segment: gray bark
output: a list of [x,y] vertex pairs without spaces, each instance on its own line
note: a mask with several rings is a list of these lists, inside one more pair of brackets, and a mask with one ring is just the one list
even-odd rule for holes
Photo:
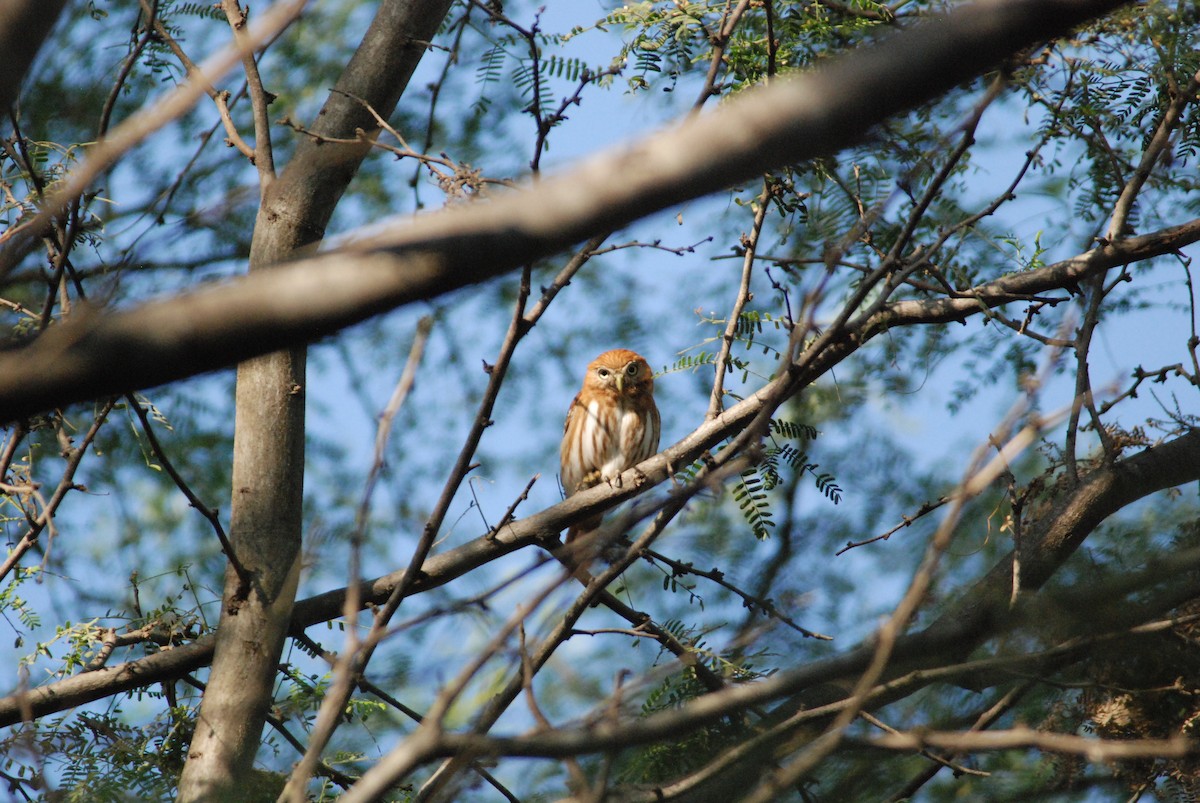
[[[210,676],[179,787],[180,801],[235,799],[239,789],[245,789],[272,701],[275,676],[290,623],[300,568],[304,468],[306,348],[297,346],[244,362],[238,367],[230,541],[248,577],[239,578],[232,567],[228,569]],[[306,139],[282,174],[265,185],[251,250],[251,273],[268,269],[319,242],[336,205],[370,148],[366,145],[329,147]],[[383,117],[389,117],[449,7],[449,0],[384,0],[361,44],[335,88],[362,97]],[[370,127],[369,111],[335,91],[326,103],[314,128],[327,136],[353,137],[355,128]]]

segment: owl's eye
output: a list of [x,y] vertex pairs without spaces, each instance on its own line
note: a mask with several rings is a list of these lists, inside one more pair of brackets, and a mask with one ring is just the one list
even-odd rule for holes
[[636,376],[638,372],[638,363],[630,363],[625,372],[630,376]]
[[610,373],[609,369],[605,368],[598,368],[598,375],[603,378],[607,378]]

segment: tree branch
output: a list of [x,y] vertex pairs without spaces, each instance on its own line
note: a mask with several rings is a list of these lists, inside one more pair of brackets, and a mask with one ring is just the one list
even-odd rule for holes
[[[698,453],[754,417],[762,390],[664,452],[626,473],[620,487],[597,486],[536,514],[513,522],[499,533],[479,537],[462,546],[428,558],[412,594],[443,585],[488,562],[556,535],[571,523],[633,494],[639,471],[655,483],[665,478],[668,463],[681,466],[683,457]],[[1074,542],[1073,550],[1086,535],[1083,526],[1095,526],[1122,506],[1163,489],[1200,479],[1200,431],[1192,431],[1170,442],[1125,459],[1092,475],[1046,520],[1029,525],[1029,541],[1058,554],[1058,564],[1066,558],[1065,543]],[[213,638],[209,637],[138,660],[63,680],[0,699],[0,727],[21,721],[23,707],[35,718],[193,671],[211,661]],[[970,650],[999,626],[993,607],[1007,610],[1010,570],[1004,560],[980,584],[964,593],[950,611],[925,630],[899,639],[894,654],[907,667],[941,665]],[[689,705],[687,721],[694,727],[743,707],[771,700],[862,671],[874,651],[869,645],[776,675],[760,683],[726,689],[718,699],[707,696]],[[296,631],[340,617],[347,589],[336,589],[295,603],[291,628]],[[361,584],[359,593],[364,605],[384,602],[403,577],[402,570]],[[1052,561],[1044,554],[1035,554],[1025,578],[1045,580]],[[666,735],[681,724],[674,720],[663,725]]]
[[[988,0],[900,33],[871,48],[860,49],[820,70],[735,98],[715,112],[584,163],[573,171],[494,201],[432,215],[351,249],[123,313],[96,314],[55,328],[33,344],[0,357],[0,421],[11,421],[57,405],[176,380],[326,335],[394,307],[477,283],[591,236],[784,164],[835,152],[890,115],[949,89],[1019,48],[1119,5],[1115,0]],[[1052,268],[1019,274],[988,284],[974,297],[897,303],[873,319],[871,335],[900,322],[961,320],[986,305],[1077,282],[1083,275],[1174,250],[1200,238],[1200,221],[1154,236],[1108,244]],[[305,193],[308,182],[288,183],[286,172],[272,186],[261,215],[283,214],[274,197],[286,185],[301,214],[312,201]],[[315,182],[327,171],[345,169],[332,149],[322,155],[335,164],[313,165]],[[313,143],[300,144],[294,163],[322,146]],[[368,115],[359,103],[335,93],[359,114]]]

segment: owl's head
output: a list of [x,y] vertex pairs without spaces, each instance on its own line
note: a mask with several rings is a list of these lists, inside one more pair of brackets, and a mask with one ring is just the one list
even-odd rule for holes
[[585,381],[585,387],[617,396],[635,397],[653,394],[653,373],[645,359],[635,352],[627,349],[615,349],[603,353],[590,363]]

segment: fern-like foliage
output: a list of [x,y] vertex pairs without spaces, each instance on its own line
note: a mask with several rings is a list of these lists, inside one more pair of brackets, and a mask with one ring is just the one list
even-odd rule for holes
[[589,66],[579,58],[562,56],[557,54],[553,54],[540,62],[540,70],[544,75],[573,82],[579,81],[586,72],[591,72]]
[[786,439],[795,440],[814,440],[819,436],[819,431],[811,425],[792,421],[785,419],[771,419],[769,423],[769,431]]
[[158,9],[161,14],[164,6],[171,6],[170,10],[181,15],[224,21],[225,16],[219,3],[189,3],[161,3]]
[[[763,540],[769,538],[775,523],[773,519],[770,492],[783,483],[787,473],[797,474],[806,473],[810,475],[817,490],[832,503],[839,504],[844,492],[833,473],[820,470],[820,465],[809,459],[808,452],[787,441],[804,443],[815,439],[820,432],[811,425],[784,419],[772,419],[769,423],[769,444],[765,447],[761,461],[741,473],[730,492],[740,511],[756,538]],[[704,463],[696,460],[677,474],[684,481],[694,480]],[[722,443],[716,451],[727,445]]]
[[[0,590],[0,612],[7,618],[11,613],[16,615],[22,627],[31,631],[41,627],[41,616],[19,593],[21,585],[30,578],[36,578],[40,573],[39,568],[29,568],[17,566],[13,570],[9,577],[7,584]],[[22,646],[23,638],[19,635],[16,643],[18,647]]]
[[[715,754],[747,736],[747,728],[740,719],[724,720],[691,733],[675,741],[667,741],[652,745],[631,756],[619,772],[624,781],[636,783],[656,782],[679,776],[702,765]],[[698,663],[732,683],[742,683],[766,677],[773,672],[756,669],[754,661],[763,659],[765,652],[747,655],[739,651],[715,653],[708,649],[702,633],[678,620],[671,620],[662,625],[697,658]],[[694,666],[688,666],[676,674],[668,676],[648,694],[642,706],[641,715],[645,717],[663,711],[676,709],[709,691],[698,677]]]
[[[683,355],[670,365],[665,367],[659,372],[658,376],[666,374],[688,371],[693,373],[702,368],[716,365],[717,357],[716,353],[702,350],[694,354]],[[750,362],[731,354],[727,362],[730,368],[746,372],[750,370]]]
[[763,462],[757,467],[763,478],[764,489],[769,491],[781,483],[780,464],[783,463],[796,472],[807,472],[812,475],[816,487],[824,496],[835,504],[840,504],[842,489],[837,483],[834,475],[826,472],[818,472],[819,464],[808,461],[808,454],[789,444],[767,448]]
[[785,472],[810,474],[818,491],[834,504],[840,503],[843,490],[832,473],[820,471],[819,464],[810,460],[807,452],[790,443],[779,441],[782,439],[804,442],[816,439],[818,432],[813,426],[783,419],[772,419],[770,423],[771,444],[765,448],[763,458],[760,462],[742,473],[733,491],[733,495],[745,520],[757,538],[761,540],[769,537],[773,524],[769,493],[783,483]]
[[747,523],[758,540],[768,539],[775,524],[772,518],[769,501],[766,492],[766,483],[756,466],[743,471],[732,491],[733,497]]
[[157,719],[134,726],[111,713],[79,713],[20,728],[0,744],[0,749],[10,756],[25,754],[31,746],[43,756],[47,766],[38,770],[12,763],[5,771],[19,778],[28,778],[31,787],[35,787],[37,775],[42,771],[53,773],[57,790],[56,801],[90,801],[165,800],[173,798],[177,780],[194,727],[195,709],[167,708]]
[[[810,460],[808,452],[796,445],[817,439],[818,430],[811,425],[777,417],[769,422],[769,436],[760,461],[741,473],[731,489],[731,494],[741,514],[758,540],[769,538],[775,525],[772,513],[771,492],[783,483],[786,474],[810,474],[819,493],[835,504],[840,503],[843,490],[832,473],[821,471],[819,463]],[[730,328],[727,319],[701,315],[701,322],[719,329],[721,333],[700,342],[701,350],[683,355],[670,365],[663,368],[660,374],[697,370],[718,364],[719,354],[702,348],[723,339],[729,331],[735,344],[745,350],[757,349],[775,360],[780,356],[779,348],[764,339],[762,335],[790,335],[793,323],[789,317],[759,310],[742,310]],[[756,370],[751,361],[730,351],[724,367],[725,372],[739,371],[744,384]],[[695,478],[703,464],[698,461],[680,471],[680,478],[689,481]],[[725,395],[738,400],[738,394],[726,388]],[[717,452],[726,445],[727,441],[717,447]]]
[[490,94],[505,81],[517,89],[521,98],[527,105],[525,111],[547,121],[551,128],[558,123],[553,110],[557,102],[550,80],[554,79],[577,84],[587,78],[606,73],[603,69],[592,66],[578,57],[544,52],[545,48],[560,46],[570,39],[571,35],[548,34],[539,32],[532,41],[514,34],[500,37],[482,53],[474,75],[481,92],[471,108],[478,117],[488,111],[492,102]]

